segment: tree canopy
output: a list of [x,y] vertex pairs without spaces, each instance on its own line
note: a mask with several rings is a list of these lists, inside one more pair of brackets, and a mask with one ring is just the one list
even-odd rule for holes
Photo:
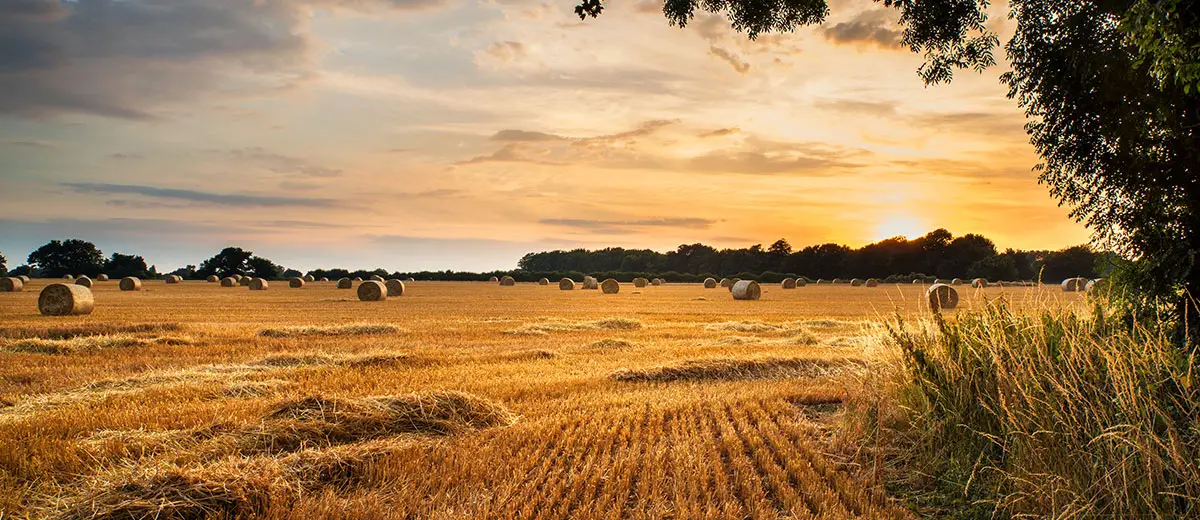
[[223,277],[235,274],[249,274],[249,261],[254,253],[237,247],[226,247],[212,257],[202,262],[196,272],[196,276],[205,277],[212,275]]
[[914,240],[897,237],[870,244],[856,249],[837,244],[817,244],[794,250],[783,238],[765,250],[759,245],[738,249],[718,249],[701,243],[680,245],[676,250],[664,253],[648,250],[619,248],[560,250],[526,254],[517,264],[522,270],[533,272],[628,272],[691,275],[736,276],[771,281],[786,274],[811,278],[928,278],[982,277],[991,280],[1027,280],[1036,279],[1056,283],[1068,277],[1095,277],[1106,273],[1111,267],[1108,255],[1096,252],[1084,245],[1057,251],[1007,251],[998,253],[992,241],[980,235],[968,234],[956,238],[947,230],[939,229]]
[[[1005,49],[1010,70],[1000,78],[1029,119],[1026,129],[1042,161],[1035,167],[1040,181],[1092,231],[1097,242],[1136,261],[1127,278],[1142,305],[1150,306],[1160,297],[1172,302],[1177,321],[1189,316],[1193,327],[1200,327],[1200,309],[1188,310],[1192,298],[1200,295],[1200,104],[1200,2],[1185,0],[1010,0],[1008,12],[1017,29]],[[987,25],[989,0],[875,0],[898,11],[903,45],[926,59],[917,73],[928,84],[950,82],[957,70],[983,70],[994,65],[999,38]],[[728,15],[733,28],[754,38],[763,33],[787,31],[824,22],[829,10],[825,0],[666,0],[662,9],[670,23],[684,28],[699,10]],[[601,14],[602,0],[585,0],[575,8],[581,19]]]
[[42,276],[58,278],[68,274],[95,276],[102,271],[104,259],[103,254],[95,245],[89,242],[77,239],[68,239],[63,241],[53,240],[29,254],[27,261],[33,267],[39,270]]

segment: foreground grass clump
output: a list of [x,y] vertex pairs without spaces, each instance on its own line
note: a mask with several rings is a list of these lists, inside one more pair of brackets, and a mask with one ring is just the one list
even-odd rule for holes
[[780,377],[816,377],[836,374],[846,370],[861,368],[861,363],[843,359],[834,360],[806,358],[762,358],[760,359],[713,359],[689,360],[677,364],[639,369],[622,368],[612,373],[610,377],[616,381],[631,382],[651,382],[729,380]]
[[[938,317],[932,327],[892,326],[888,336],[904,356],[893,404],[910,411],[907,424],[898,428],[900,471],[906,491],[926,490],[924,505],[952,511],[960,518],[1026,517],[1067,518],[1185,518],[1200,512],[1200,437],[1195,419],[1200,416],[1200,396],[1192,374],[1195,360],[1157,331],[1120,324],[1097,309],[1090,318],[1069,312],[1046,311],[1038,315],[1018,315],[1001,304],[976,312],[959,314],[953,323]],[[878,417],[880,406],[863,415]],[[934,480],[918,475],[938,475]]]
[[260,329],[258,336],[276,338],[319,336],[348,336],[398,333],[402,331],[399,327],[387,324],[354,324],[352,325],[330,326],[298,326]]
[[97,323],[85,325],[62,327],[17,327],[0,329],[0,337],[7,338],[37,338],[57,340],[65,340],[79,337],[94,336],[117,335],[175,332],[183,330],[183,325],[176,323],[109,324],[105,323]]
[[191,345],[195,343],[192,338],[184,336],[164,336],[144,338],[121,334],[119,335],[82,336],[75,336],[64,339],[27,338],[4,342],[0,341],[0,351],[20,353],[49,354],[70,354],[92,352],[107,349],[141,347],[155,345]]

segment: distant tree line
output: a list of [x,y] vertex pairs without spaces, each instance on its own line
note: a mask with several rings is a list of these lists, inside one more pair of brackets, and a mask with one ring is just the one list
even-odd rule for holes
[[956,238],[947,230],[939,229],[913,240],[897,237],[870,244],[856,249],[833,243],[808,246],[795,251],[786,239],[781,239],[764,249],[761,244],[741,249],[719,249],[703,244],[686,244],[666,253],[643,249],[608,248],[597,250],[561,250],[527,254],[519,262],[520,269],[527,271],[630,272],[722,277],[757,278],[756,273],[769,282],[787,276],[802,276],[810,279],[861,278],[893,279],[979,277],[991,280],[1035,280],[1055,282],[1074,276],[1097,277],[1111,270],[1117,259],[1113,254],[1097,252],[1086,246],[1077,246],[1058,251],[1022,251],[1009,249],[999,253],[992,241],[981,235],[967,234]]
[[[205,261],[160,274],[140,256],[115,253],[107,257],[92,243],[77,239],[53,240],[28,255],[27,264],[16,267],[8,274],[58,278],[66,274],[94,276],[103,273],[111,277],[157,278],[171,274],[194,280],[238,274],[274,280],[306,275],[330,279],[378,276],[420,280],[477,281],[508,274],[520,281],[568,278],[579,280],[586,275],[627,281],[637,277],[660,277],[673,282],[697,282],[709,277],[734,277],[774,283],[786,277],[804,277],[810,280],[841,278],[876,278],[888,282],[941,278],[985,278],[991,280],[1040,280],[1054,284],[1068,277],[1096,277],[1106,275],[1119,260],[1110,253],[1097,252],[1084,245],[1056,251],[1022,251],[1009,249],[999,253],[992,241],[980,235],[971,234],[955,237],[943,228],[911,241],[899,236],[855,249],[834,243],[809,246],[797,251],[783,238],[764,249],[761,244],[741,249],[719,249],[701,243],[680,245],[676,250],[664,253],[646,249],[611,248],[528,253],[519,261],[517,270],[484,272],[436,271],[404,272],[384,270],[315,269],[307,272],[291,269],[238,247],[227,247]],[[0,253],[0,274],[7,270],[6,260]]]

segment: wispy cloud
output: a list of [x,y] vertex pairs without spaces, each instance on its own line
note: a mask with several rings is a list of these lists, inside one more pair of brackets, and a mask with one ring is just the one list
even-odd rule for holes
[[336,206],[337,202],[331,199],[317,198],[217,193],[183,189],[162,188],[153,186],[99,183],[65,183],[62,185],[80,193],[130,194],[163,199],[182,200],[196,203],[245,207],[274,207],[293,206],[326,207]]
[[849,21],[835,24],[821,29],[826,39],[832,42],[842,44],[872,45],[884,48],[898,48],[902,34],[894,18],[896,13],[887,7],[860,12]]
[[593,233],[612,234],[633,234],[637,228],[668,228],[707,229],[717,222],[716,220],[700,218],[655,218],[623,221],[607,220],[598,220],[567,218],[540,219],[539,224],[589,230],[588,231]]

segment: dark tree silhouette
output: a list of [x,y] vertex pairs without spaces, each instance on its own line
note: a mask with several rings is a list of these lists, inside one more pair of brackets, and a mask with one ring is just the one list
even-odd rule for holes
[[235,247],[227,247],[213,257],[202,262],[195,274],[199,277],[206,277],[212,275],[223,277],[235,274],[248,274],[249,270],[248,262],[254,253]]
[[151,274],[144,257],[133,255],[128,255],[117,253],[113,253],[109,259],[104,262],[103,271],[111,277],[116,278],[132,277],[145,278],[150,278]]
[[29,254],[27,261],[33,267],[39,270],[42,276],[57,278],[69,274],[94,276],[101,271],[104,259],[103,254],[94,244],[83,240],[75,239],[68,239],[64,241],[53,240]]

